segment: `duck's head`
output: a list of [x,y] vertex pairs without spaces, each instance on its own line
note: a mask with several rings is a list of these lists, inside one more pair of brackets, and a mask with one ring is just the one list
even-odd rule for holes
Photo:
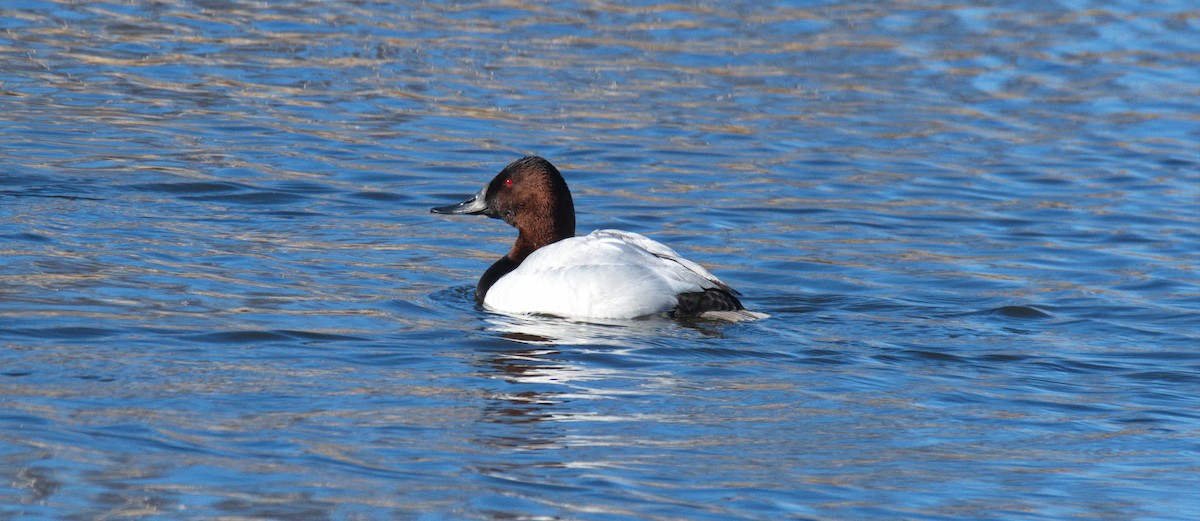
[[503,220],[520,231],[518,242],[526,242],[525,247],[534,249],[575,235],[575,216],[571,194],[560,172],[549,161],[537,156],[528,156],[511,163],[473,196],[458,204],[432,208],[431,213],[484,215]]

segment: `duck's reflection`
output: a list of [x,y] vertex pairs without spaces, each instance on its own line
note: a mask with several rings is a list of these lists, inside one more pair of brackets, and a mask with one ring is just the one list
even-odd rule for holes
[[483,445],[502,451],[519,450],[523,451],[562,448],[566,446],[563,441],[567,435],[565,427],[553,421],[559,408],[572,397],[571,385],[579,368],[561,359],[558,350],[534,348],[492,352],[484,361],[485,367],[484,376],[496,381],[488,386],[492,389],[482,411],[482,422],[494,425],[481,431]]
[[490,314],[485,318],[488,330],[498,333],[500,337],[516,342],[535,345],[552,346],[576,345],[583,346],[603,346],[607,348],[628,349],[651,345],[663,339],[677,338],[682,334],[697,334],[707,337],[722,337],[720,326],[725,324],[702,320],[680,321],[658,315],[626,320],[604,320],[590,319],[586,322],[547,316]]
[[562,402],[565,392],[561,390],[567,373],[571,372],[571,368],[554,357],[560,353],[552,349],[520,349],[516,350],[496,352],[486,359],[488,377],[502,380],[507,384],[493,392],[484,412],[486,422],[516,424],[537,422],[550,419],[551,413],[546,409]]
[[482,421],[492,425],[503,424],[510,428],[489,429],[484,444],[499,450],[539,450],[601,444],[626,444],[620,425],[676,420],[647,410],[640,404],[656,395],[675,393],[685,384],[673,369],[659,368],[665,358],[657,351],[677,349],[681,339],[720,336],[729,323],[683,322],[659,316],[640,319],[603,322],[582,322],[559,318],[490,314],[485,317],[486,329],[506,343],[495,342],[478,362],[483,369],[480,375],[491,380],[489,399],[482,412]]
[[580,323],[556,318],[492,315],[487,318],[488,329],[513,344],[488,353],[482,364],[486,369],[483,375],[495,381],[488,405],[483,410],[483,421],[513,427],[496,431],[504,434],[488,438],[485,443],[497,449],[531,450],[566,447],[577,422],[611,421],[610,415],[599,412],[613,407],[597,405],[605,401],[647,392],[648,383],[657,387],[664,376],[639,364],[625,362],[631,351],[647,346],[661,328],[671,326],[670,321],[630,321],[617,324]]
[[[489,481],[524,490],[558,490],[578,479],[583,468],[593,481],[600,475],[637,465],[612,455],[637,450],[640,445],[656,442],[632,433],[649,423],[685,421],[646,407],[653,396],[674,393],[682,384],[672,370],[661,368],[659,358],[638,351],[656,348],[671,348],[682,335],[696,334],[667,319],[629,321],[613,324],[581,323],[557,318],[492,315],[485,320],[494,340],[476,361],[490,395],[482,410],[476,444],[495,454],[472,469]],[[520,517],[521,513],[500,510],[493,517]]]

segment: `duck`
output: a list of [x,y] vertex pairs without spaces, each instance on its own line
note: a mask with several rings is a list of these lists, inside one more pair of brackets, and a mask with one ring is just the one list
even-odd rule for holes
[[574,205],[570,190],[558,169],[542,156],[526,156],[507,165],[493,179],[472,196],[459,203],[431,208],[432,213],[450,215],[479,215],[499,219],[519,231],[511,250],[484,271],[476,286],[475,301],[485,309],[509,314],[546,315],[572,319],[603,319],[622,320],[658,315],[673,317],[736,321],[766,318],[765,314],[748,311],[737,297],[741,295],[702,266],[687,259],[668,246],[637,233],[608,228],[577,237]]

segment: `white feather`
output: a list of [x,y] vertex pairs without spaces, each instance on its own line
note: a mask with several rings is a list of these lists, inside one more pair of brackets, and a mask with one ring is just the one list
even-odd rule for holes
[[568,317],[626,319],[670,311],[676,306],[678,294],[726,286],[703,267],[682,257],[669,247],[638,234],[616,230],[598,230],[588,235],[565,239],[538,249],[527,257],[516,269],[502,277],[487,292],[484,305],[490,309],[511,313],[537,313]]

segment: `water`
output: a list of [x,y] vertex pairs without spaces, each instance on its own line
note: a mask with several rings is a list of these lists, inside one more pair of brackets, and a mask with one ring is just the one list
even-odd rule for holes
[[[156,3],[5,1],[0,16],[0,519],[30,519],[1197,519],[1200,515],[1200,148],[1199,10],[1190,2],[1071,2],[981,5],[927,2],[802,4],[642,3],[468,4],[196,1]],[[475,280],[510,244],[515,232],[493,219],[431,216],[427,209],[471,194],[508,162],[532,152],[559,165],[575,193],[580,232],[610,226],[648,234],[712,269],[771,319],[734,325],[652,319],[617,325],[506,317],[483,312],[471,302]]]

